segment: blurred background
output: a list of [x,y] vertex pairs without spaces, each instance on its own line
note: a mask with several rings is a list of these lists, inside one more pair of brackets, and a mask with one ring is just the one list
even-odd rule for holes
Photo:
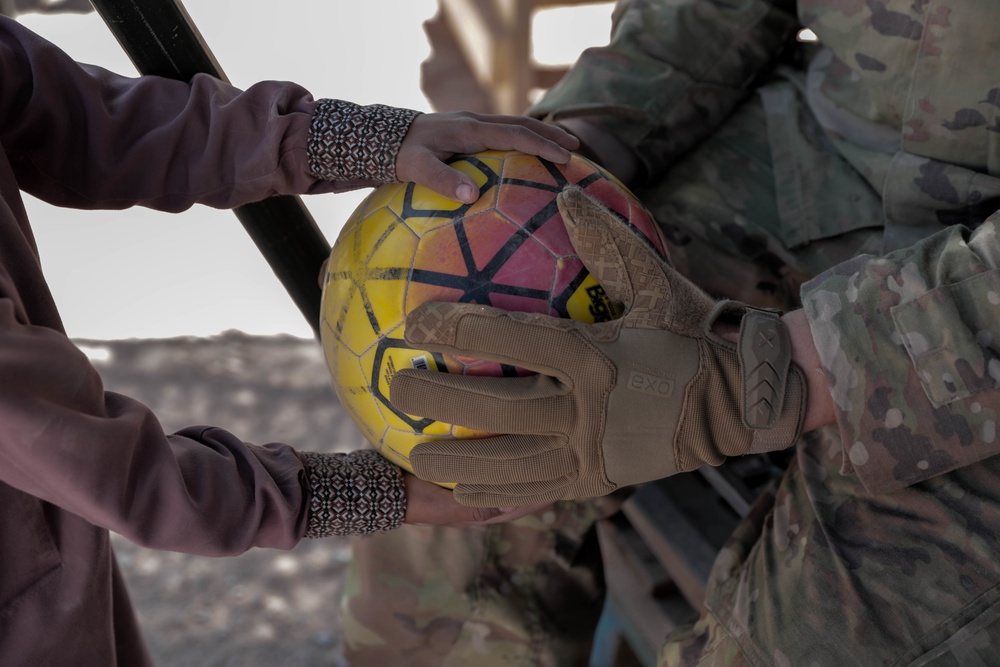
[[[338,403],[310,327],[232,213],[197,207],[177,216],[139,209],[117,212],[62,211],[26,196],[44,268],[69,333],[98,367],[109,390],[129,395],[151,406],[168,432],[200,422],[221,426],[254,443],[281,441],[310,451],[348,451],[361,446],[361,437]],[[320,2],[316,0],[185,0],[184,6],[228,78],[239,87],[265,79],[295,80],[320,97],[337,97],[361,103],[381,103],[429,111],[460,108],[516,114],[551,84],[585,47],[607,42],[612,4],[588,0],[368,0],[364,2]],[[291,551],[255,550],[237,558],[213,559],[144,549],[112,536],[153,656],[165,667],[342,665],[338,598],[351,558],[348,540],[307,540]],[[133,76],[136,70],[87,0],[0,0],[0,12],[13,16],[81,61]],[[367,191],[305,198],[305,203],[330,243]]]

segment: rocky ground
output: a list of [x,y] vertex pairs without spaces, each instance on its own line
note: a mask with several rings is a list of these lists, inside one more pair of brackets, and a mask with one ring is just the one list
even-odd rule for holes
[[[236,558],[217,559],[147,550],[114,535],[114,545],[127,580],[150,648],[161,667],[284,667],[342,665],[338,599],[350,559],[349,542],[343,539],[307,540],[291,551],[254,550]],[[359,447],[362,438],[336,400],[317,342],[289,337],[252,337],[229,332],[219,337],[163,340],[77,341],[92,357],[109,390],[135,397],[153,408],[169,432],[193,424],[219,425],[256,444],[279,441],[313,451],[347,451]]]

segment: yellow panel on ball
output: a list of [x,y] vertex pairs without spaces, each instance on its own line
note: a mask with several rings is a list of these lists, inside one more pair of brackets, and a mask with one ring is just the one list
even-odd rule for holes
[[403,208],[404,190],[397,188],[376,188],[370,194],[356,209],[346,223],[344,227],[349,227],[378,210],[384,208],[399,216]]
[[356,425],[360,428],[365,439],[373,443],[380,442],[387,428],[378,401],[374,400],[370,389],[368,376],[362,367],[363,360],[345,346],[332,344],[332,339],[326,338],[323,342],[324,353],[333,376],[337,378],[337,392],[341,402]]
[[375,189],[345,225],[331,251],[323,292],[321,339],[335,390],[366,438],[389,459],[409,471],[409,454],[415,444],[433,439],[476,438],[486,434],[397,411],[388,400],[392,378],[402,367],[481,375],[514,376],[529,374],[523,369],[488,361],[462,358],[412,349],[404,338],[405,314],[428,300],[466,302],[593,322],[611,320],[619,315],[614,305],[577,257],[555,202],[556,194],[569,187],[579,187],[649,239],[653,247],[665,255],[665,243],[651,215],[613,176],[582,157],[574,156],[566,166],[519,153],[489,151],[455,158],[450,164],[473,178],[480,187],[480,199],[471,205],[453,201],[414,184],[388,184]]
[[477,153],[479,164],[472,164],[467,160],[459,158],[451,162],[450,166],[470,176],[480,188],[481,196],[476,202],[470,205],[447,198],[427,188],[412,184],[404,187],[404,202],[399,211],[401,216],[418,235],[443,226],[451,225],[455,215],[468,216],[494,207],[495,195],[494,189],[489,187],[489,171],[497,172],[502,169],[504,153],[496,152]]
[[376,343],[383,332],[399,325],[404,317],[405,283],[409,269],[409,259],[415,255],[420,239],[387,208],[380,208],[346,227],[328,261],[322,307],[324,336],[332,337],[358,355]]

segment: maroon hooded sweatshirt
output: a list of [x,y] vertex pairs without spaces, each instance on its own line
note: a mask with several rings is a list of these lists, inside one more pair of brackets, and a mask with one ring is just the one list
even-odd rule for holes
[[146,405],[104,390],[99,374],[66,336],[45,279],[19,190],[60,206],[94,209],[118,209],[137,205],[178,212],[198,203],[226,209],[275,194],[337,191],[371,183],[330,183],[311,177],[306,162],[306,141],[315,102],[308,92],[290,83],[266,82],[242,91],[202,74],[189,84],[155,77],[126,78],[77,62],[12,20],[0,17],[0,562],[0,666],[141,666],[151,664],[109,542],[109,529],[147,547],[214,556],[236,555],[254,546],[290,548],[301,539],[306,528],[308,493],[302,461],[292,448],[284,444],[251,445],[216,427],[192,427],[168,436]]

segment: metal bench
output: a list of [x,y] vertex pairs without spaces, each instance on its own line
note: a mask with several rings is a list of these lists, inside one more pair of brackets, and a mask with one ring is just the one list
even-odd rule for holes
[[649,667],[656,664],[656,653],[666,635],[679,626],[692,622],[702,611],[707,581],[717,553],[756,498],[770,483],[782,474],[787,458],[761,455],[731,459],[718,468],[705,467],[695,472],[643,485],[627,502],[620,513],[598,525],[598,534],[603,558],[608,594],[594,641],[589,667]]

